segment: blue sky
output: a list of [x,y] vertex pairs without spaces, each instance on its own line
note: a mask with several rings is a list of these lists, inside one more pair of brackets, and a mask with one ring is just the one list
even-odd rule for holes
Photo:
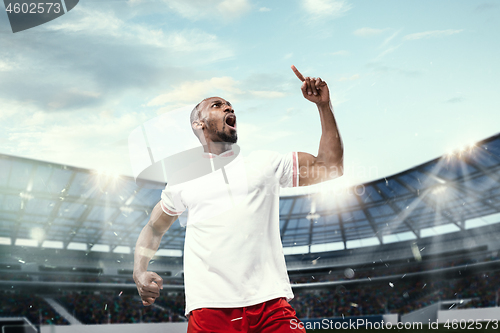
[[245,153],[260,148],[284,153],[291,151],[317,152],[320,135],[319,118],[315,106],[302,98],[298,79],[289,68],[293,63],[305,76],[320,76],[329,84],[335,115],[344,141],[346,176],[329,185],[355,184],[391,175],[432,159],[461,146],[499,133],[500,115],[499,79],[500,1],[366,1],[302,0],[287,1],[219,0],[158,0],[98,1],[82,0],[71,12],[49,23],[16,34],[12,33],[2,4],[0,18],[0,153],[131,175],[128,151],[128,137],[132,130],[146,121],[177,108],[195,105],[206,96],[219,95],[231,101],[238,117],[239,143]]

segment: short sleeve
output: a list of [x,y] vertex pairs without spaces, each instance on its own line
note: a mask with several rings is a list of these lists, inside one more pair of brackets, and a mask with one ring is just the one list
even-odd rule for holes
[[162,191],[161,198],[161,206],[163,211],[167,214],[173,216],[181,215],[186,208],[182,201],[180,197],[180,193],[176,192],[176,186],[171,187],[167,185],[165,189]]
[[298,179],[299,175],[298,170],[298,156],[297,152],[292,152],[282,155],[278,154],[275,161],[276,165],[276,175],[279,179],[280,187],[298,187]]

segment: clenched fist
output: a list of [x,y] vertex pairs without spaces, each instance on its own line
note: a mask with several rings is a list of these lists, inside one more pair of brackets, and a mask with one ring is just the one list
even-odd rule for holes
[[145,271],[134,275],[134,280],[136,284],[139,294],[142,300],[144,306],[148,306],[154,303],[156,298],[160,296],[160,290],[163,289],[163,280],[156,272]]

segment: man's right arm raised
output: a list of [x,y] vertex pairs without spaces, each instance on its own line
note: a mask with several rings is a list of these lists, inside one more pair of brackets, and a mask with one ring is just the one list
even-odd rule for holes
[[134,266],[133,277],[144,306],[148,306],[154,303],[155,299],[160,295],[160,289],[163,289],[163,280],[156,272],[147,271],[148,265],[150,261],[157,251],[159,247],[162,237],[179,216],[170,216],[164,212],[161,207],[161,202],[158,202],[152,212],[148,222],[142,230],[136,243],[134,258]]

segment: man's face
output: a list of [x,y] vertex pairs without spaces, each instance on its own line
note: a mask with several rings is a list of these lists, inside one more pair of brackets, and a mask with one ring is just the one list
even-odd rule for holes
[[229,102],[219,97],[212,97],[203,101],[201,105],[200,118],[205,125],[205,127],[203,131],[208,141],[215,142],[222,142],[237,143],[236,117],[234,113],[234,110]]

